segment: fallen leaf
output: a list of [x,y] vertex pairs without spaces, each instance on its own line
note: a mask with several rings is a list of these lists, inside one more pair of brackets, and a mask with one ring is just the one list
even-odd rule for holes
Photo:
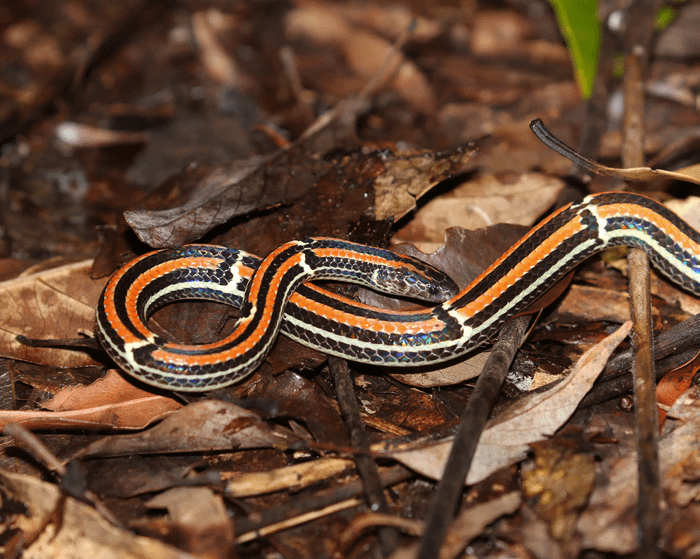
[[565,185],[562,180],[540,173],[525,173],[514,179],[507,177],[481,174],[451,190],[448,194],[433,199],[419,209],[414,218],[405,226],[396,232],[392,240],[397,243],[404,241],[412,242],[425,252],[431,252],[440,246],[445,232],[448,228],[457,226],[469,229],[478,229],[506,222],[530,227],[553,206]]
[[666,178],[700,184],[700,164],[693,165],[674,171],[669,171],[661,169],[654,169],[647,167],[625,168],[614,168],[606,166],[585,157],[556,138],[548,131],[540,119],[534,119],[530,125],[531,129],[543,143],[558,153],[580,166],[592,172],[602,175],[630,181],[650,181],[660,178]]
[[0,352],[1,356],[42,364],[64,367],[81,367],[99,364],[85,351],[49,348],[36,348],[23,345],[16,340],[16,335],[23,335],[29,338],[46,339],[51,338],[58,339],[75,338],[80,331],[93,331],[95,307],[106,280],[93,280],[89,275],[92,261],[82,261],[10,280],[0,284]]
[[[23,504],[27,509],[27,513],[13,513],[9,524],[23,529],[26,542],[32,543],[22,550],[22,557],[27,559],[87,557],[145,559],[197,559],[195,556],[165,544],[157,540],[134,534],[130,531],[115,527],[102,518],[95,509],[69,496],[60,504],[61,495],[57,486],[40,480],[32,476],[0,471],[0,482],[5,492],[12,496],[13,500]],[[60,516],[55,513],[60,506]]]
[[375,204],[374,216],[376,220],[389,219],[398,220],[416,208],[416,201],[425,194],[438,183],[456,174],[465,170],[467,162],[472,158],[476,151],[476,146],[469,144],[448,152],[418,151],[399,151],[394,155],[382,158],[384,163],[384,171],[376,177],[374,182]]
[[[587,508],[580,517],[577,528],[582,537],[582,547],[620,554],[631,554],[637,550],[637,526],[635,512],[638,498],[637,453],[633,449],[620,458],[613,466],[604,484],[594,490]],[[669,410],[668,416],[679,420],[672,425],[667,425],[668,429],[659,440],[658,450],[661,481],[664,490],[663,496],[681,507],[685,507],[692,501],[700,498],[698,451],[698,433],[700,429],[700,387],[694,386],[684,393]],[[682,508],[675,511],[681,518],[673,519],[673,526],[683,526],[682,517],[686,516],[689,527],[696,525],[695,511],[691,507],[686,511]],[[690,549],[700,546],[700,533],[687,531],[683,548]]]
[[595,483],[596,473],[595,467],[596,457],[592,448],[588,448],[579,431],[574,431],[560,434],[554,438],[531,444],[534,452],[534,463],[522,472],[522,484],[523,492],[540,519],[546,523],[550,536],[565,545],[574,537],[576,525],[580,512],[587,504]]
[[101,456],[118,456],[136,454],[147,454],[226,450],[268,447],[286,447],[299,442],[299,438],[287,430],[280,427],[272,427],[257,415],[236,405],[216,400],[203,400],[184,407],[170,415],[157,425],[141,433],[135,434],[105,437],[87,446],[77,453],[74,457]]
[[181,408],[182,404],[172,398],[155,394],[137,387],[128,382],[116,370],[111,370],[106,376],[87,386],[74,387],[61,390],[51,399],[44,402],[43,406],[52,411],[18,411],[4,410],[0,411],[0,427],[12,423],[19,423],[30,429],[55,429],[108,430],[120,429],[135,430],[142,429]]
[[[469,507],[460,513],[450,526],[445,538],[445,542],[440,551],[439,559],[453,559],[459,556],[473,539],[481,534],[484,528],[502,516],[514,513],[521,506],[521,495],[517,492],[511,492],[495,499]],[[391,555],[389,559],[414,559],[417,555],[419,543],[415,543],[399,549]]]
[[[516,463],[525,457],[531,444],[541,440],[555,432],[567,421],[604,367],[610,355],[628,334],[631,328],[629,321],[602,342],[585,353],[566,379],[546,392],[526,396],[507,409],[490,423],[481,436],[466,482],[472,484],[482,480],[500,468]],[[443,440],[433,444],[424,444],[419,448],[401,449],[384,449],[381,454],[387,454],[406,466],[432,479],[440,479],[452,445],[452,440]]]
[[679,368],[671,371],[662,377],[657,385],[656,394],[659,407],[658,413],[659,427],[662,428],[665,422],[667,414],[666,410],[670,408],[681,395],[691,386],[693,379],[700,368],[697,358]]
[[[222,497],[208,487],[177,487],[168,490],[154,497],[145,503],[150,509],[167,509],[170,521],[166,527],[158,521],[158,536],[162,535],[163,530],[170,530],[176,538],[180,546],[204,559],[226,558],[231,557],[234,545],[233,525],[230,520]],[[140,530],[148,529],[149,522],[139,526]]]

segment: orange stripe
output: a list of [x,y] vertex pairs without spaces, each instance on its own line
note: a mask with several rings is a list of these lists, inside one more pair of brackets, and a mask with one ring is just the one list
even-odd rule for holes
[[[465,318],[469,318],[483,311],[535,266],[566,240],[582,230],[581,221],[579,215],[574,218],[555,231],[510,270],[481,296],[469,304],[455,310]],[[512,252],[522,245],[521,241],[474,280],[459,295],[466,294],[478,283],[491,273]]]
[[[137,307],[137,300],[142,290],[159,277],[170,272],[180,269],[187,268],[201,268],[216,269],[221,263],[221,259],[208,257],[184,257],[164,262],[154,266],[138,276],[134,282],[128,288],[124,303],[129,320],[144,338],[149,338],[153,334],[140,319]],[[131,334],[124,337],[127,342],[140,340]]]

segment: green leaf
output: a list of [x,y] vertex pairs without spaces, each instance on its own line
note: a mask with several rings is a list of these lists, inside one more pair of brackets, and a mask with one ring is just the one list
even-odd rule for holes
[[597,70],[598,59],[600,44],[600,23],[597,17],[597,0],[549,0],[554,10],[561,31],[565,38],[569,52],[571,56],[578,85],[583,97],[588,98],[591,94]]
[[667,5],[663,5],[658,11],[656,16],[655,27],[656,31],[661,31],[665,30],[672,21],[674,21],[677,15],[677,12],[676,8]]

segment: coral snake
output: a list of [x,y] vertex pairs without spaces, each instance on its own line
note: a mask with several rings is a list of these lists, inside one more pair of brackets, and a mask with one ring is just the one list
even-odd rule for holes
[[[241,251],[208,245],[186,245],[179,249],[151,252],[129,263],[112,277],[99,300],[96,314],[97,334],[105,350],[125,371],[148,384],[183,391],[202,391],[223,387],[245,378],[264,360],[279,330],[302,344],[355,361],[392,366],[420,365],[449,360],[471,350],[485,342],[508,320],[528,307],[574,266],[601,249],[621,245],[643,248],[660,272],[692,293],[700,296],[700,235],[664,206],[646,197],[629,193],[606,193],[590,196],[549,216],[461,291],[449,297],[449,283],[431,289],[432,281],[443,281],[416,261],[363,245],[325,238],[288,242],[262,261]],[[169,342],[149,330],[145,320],[159,306],[180,299],[208,299],[240,307],[240,316],[233,332],[220,341],[202,345],[181,345]],[[362,304],[303,282],[318,278],[343,279],[387,290],[435,300],[449,298],[431,308],[400,312],[383,310]]]

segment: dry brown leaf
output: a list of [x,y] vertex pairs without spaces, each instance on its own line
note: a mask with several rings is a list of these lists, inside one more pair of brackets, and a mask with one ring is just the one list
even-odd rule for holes
[[60,429],[103,430],[121,429],[134,430],[142,429],[181,408],[182,404],[169,397],[158,395],[139,388],[129,383],[116,370],[110,370],[105,378],[100,379],[89,385],[64,389],[58,392],[54,398],[44,403],[44,407],[53,411],[0,411],[0,427],[12,423],[19,423],[31,429],[45,429],[56,428]]
[[[396,221],[415,209],[417,200],[425,194],[438,183],[464,170],[468,162],[476,151],[476,147],[467,145],[449,152],[415,151],[398,151],[395,156],[385,160],[386,171],[376,178],[374,183],[375,203],[375,220],[392,219]],[[440,235],[445,234],[443,228]]]
[[658,419],[660,428],[662,428],[666,419],[666,410],[673,406],[676,400],[689,389],[696,375],[700,369],[697,357],[684,365],[665,374],[662,379],[658,382],[656,390],[656,396],[658,408]]
[[[306,39],[324,45],[340,48],[350,68],[367,81],[379,73],[387,58],[394,52],[394,45],[373,32],[351,25],[335,11],[319,5],[309,5],[292,10],[285,18],[286,35],[292,40]],[[418,111],[431,113],[435,110],[436,100],[430,84],[418,66],[409,60],[401,53],[393,55],[392,66],[394,74],[391,86]]]
[[671,210],[684,220],[696,230],[700,230],[700,196],[689,196],[688,198],[682,199],[672,199],[664,201],[664,204]]
[[272,447],[286,448],[293,444],[298,443],[300,439],[289,431],[280,427],[271,427],[257,415],[236,405],[216,400],[203,400],[184,407],[170,415],[157,425],[142,433],[107,437],[99,440],[81,450],[75,457],[100,456],[118,456],[138,454],[193,452]]
[[[617,290],[585,285],[572,285],[557,306],[557,316],[568,315],[576,317],[578,321],[587,322],[599,321],[622,322],[630,320],[629,301],[629,294]],[[658,309],[655,316],[658,318]]]
[[443,386],[453,386],[478,376],[481,372],[490,354],[489,350],[481,349],[464,358],[460,358],[456,363],[449,365],[442,364],[436,367],[422,368],[417,372],[414,367],[405,371],[401,369],[391,368],[385,368],[386,373],[396,380],[407,385],[419,388],[431,388]]
[[[11,520],[13,526],[24,531],[24,541],[32,542],[22,553],[23,559],[72,559],[83,558],[124,559],[197,559],[195,556],[167,545],[157,540],[133,534],[132,532],[115,527],[102,518],[95,509],[70,497],[66,497],[63,503],[58,503],[61,496],[57,486],[40,480],[36,477],[0,471],[0,484],[13,499],[27,507],[28,514],[14,514]],[[60,505],[60,515],[54,514]]]
[[[529,445],[554,433],[567,421],[604,367],[611,353],[629,333],[632,325],[628,322],[611,335],[584,354],[567,378],[558,385],[543,393],[529,395],[517,402],[492,421],[482,434],[466,482],[472,484],[482,480],[498,469],[522,460],[529,450]],[[425,445],[415,449],[396,449],[384,452],[404,465],[432,479],[440,479],[452,445],[452,440],[444,440],[434,444]]]
[[393,242],[412,242],[425,252],[432,252],[441,245],[444,233],[448,228],[456,226],[472,229],[478,229],[502,222],[531,226],[554,204],[564,185],[562,180],[547,175],[536,173],[527,173],[518,176],[514,181],[488,175],[482,175],[459,186],[446,195],[433,199],[420,208],[413,220],[394,235]]
[[42,364],[63,367],[80,367],[98,364],[84,351],[77,351],[68,349],[34,348],[23,345],[16,341],[16,335],[42,339],[58,339],[75,338],[80,331],[92,331],[94,327],[95,306],[106,280],[94,280],[90,278],[91,261],[82,261],[0,283],[0,321],[2,325],[0,332],[0,356]]
[[564,433],[554,438],[533,444],[534,460],[528,467],[523,468],[522,477],[522,485],[523,493],[541,521],[545,522],[550,536],[565,545],[574,538],[575,528],[580,512],[586,505],[595,483],[596,473],[595,466],[596,458],[592,448],[587,448],[579,430],[571,433]]
[[[637,474],[637,453],[633,451],[627,453],[616,462],[604,484],[594,490],[587,508],[580,517],[577,528],[583,539],[582,543],[585,548],[621,554],[634,553],[637,547],[637,524],[635,518],[638,491]],[[668,413],[669,418],[677,418],[677,422],[667,421],[667,429],[659,441],[658,451],[660,463],[661,482],[664,489],[664,496],[680,507],[686,507],[691,501],[700,499],[700,487],[698,483],[698,433],[700,429],[700,387],[694,386],[677,400]],[[675,511],[682,517],[672,520],[675,526],[683,526],[682,516],[687,515],[688,525],[696,525],[693,509]],[[684,546],[689,549],[700,547],[700,536],[695,532],[687,531]]]
[[[441,549],[439,559],[454,559],[460,555],[469,543],[473,539],[481,534],[484,528],[502,516],[514,513],[521,506],[521,495],[517,492],[512,492],[468,508],[461,512],[451,525],[445,538],[445,543]],[[418,543],[399,549],[390,556],[391,559],[413,559],[417,556],[418,548]]]
[[176,533],[179,546],[204,559],[229,558],[233,550],[234,542],[233,525],[227,513],[223,498],[208,487],[176,487],[168,490],[149,500],[145,505],[154,509],[167,509],[170,518],[169,529]]
[[[337,162],[315,157],[314,147],[328,130],[314,125],[296,143],[268,158],[255,158],[210,170],[190,169],[174,179],[182,183],[181,189],[188,192],[187,201],[176,207],[158,211],[137,210],[124,212],[125,218],[141,240],[153,247],[173,247],[197,239],[214,227],[232,218],[257,210],[300,200],[332,170],[332,179],[337,188],[338,170],[350,166],[352,173],[359,173],[357,180],[374,182],[376,219],[399,218],[415,208],[416,200],[438,183],[462,171],[476,150],[472,147],[462,147],[450,152],[410,151],[398,151],[394,153],[352,154]],[[334,121],[321,118],[320,122],[330,129]],[[349,106],[350,113],[358,108],[355,104],[342,103],[338,106]],[[337,120],[348,120],[341,112],[335,111]]]

